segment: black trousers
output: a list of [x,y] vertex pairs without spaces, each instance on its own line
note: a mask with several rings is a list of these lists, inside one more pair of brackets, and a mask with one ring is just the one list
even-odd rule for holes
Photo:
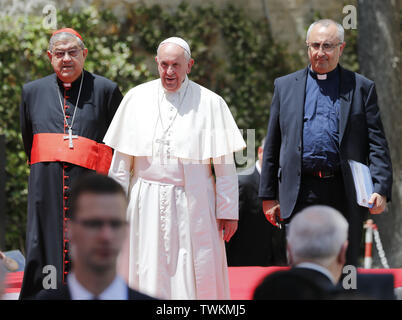
[[339,173],[333,177],[327,178],[322,178],[310,175],[302,175],[300,189],[297,201],[291,217],[283,221],[288,224],[294,216],[306,207],[313,205],[326,205],[334,208],[341,212],[347,220],[349,224],[349,232],[348,237],[349,243],[347,252],[346,263],[351,265],[358,266],[358,262],[360,254],[362,251],[362,239],[363,223],[365,216],[361,214],[362,210],[358,210],[355,202],[346,195],[342,175]]

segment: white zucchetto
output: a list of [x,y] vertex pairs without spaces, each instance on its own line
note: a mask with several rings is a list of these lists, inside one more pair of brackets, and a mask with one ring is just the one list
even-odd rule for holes
[[190,48],[188,44],[184,39],[177,37],[171,37],[164,40],[159,44],[158,48],[164,44],[169,43],[173,43],[183,48],[190,56],[191,58],[191,52]]

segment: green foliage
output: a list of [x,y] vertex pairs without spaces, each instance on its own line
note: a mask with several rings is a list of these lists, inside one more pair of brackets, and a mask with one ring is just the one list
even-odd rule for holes
[[[358,55],[358,29],[345,29],[345,39],[346,45],[340,61],[343,67],[344,67],[355,72],[359,72],[360,66],[359,68]],[[343,6],[350,5],[358,6],[356,0],[348,0],[343,2]]]
[[87,48],[89,53],[85,63],[85,69],[113,80],[119,84],[121,90],[125,92],[134,86],[152,79],[152,76],[147,67],[143,62],[144,56],[135,55],[130,45],[132,43],[133,37],[121,28],[117,19],[110,11],[98,11],[93,7],[89,7],[78,14],[67,11],[60,11],[58,18],[58,28],[68,27],[72,27],[82,33]]
[[[93,7],[89,7],[77,12],[66,10],[58,12],[58,27],[72,27],[82,34],[89,53],[84,67],[89,71],[97,73],[117,82],[124,93],[133,86],[157,77],[157,69],[153,60],[157,46],[161,40],[170,36],[180,36],[187,39],[192,49],[192,54],[196,62],[191,73],[191,79],[223,96],[227,102],[240,128],[247,129],[256,129],[257,142],[265,135],[269,107],[273,91],[273,81],[275,77],[294,71],[300,64],[300,60],[288,54],[285,48],[273,41],[267,21],[250,17],[243,11],[231,5],[219,10],[212,5],[196,7],[183,3],[173,10],[162,8],[158,5],[150,6],[139,4],[127,6],[126,16],[120,20],[109,11],[100,11]],[[22,85],[27,82],[47,75],[53,72],[46,54],[51,31],[42,28],[42,17],[29,16],[20,18],[8,17],[0,22],[0,74],[2,81],[0,89],[0,134],[5,134],[7,142],[7,180],[6,184],[7,204],[6,249],[23,248],[26,226],[27,183],[29,171],[22,145],[19,126],[19,105]]]
[[[19,112],[18,105],[20,97],[22,84],[37,75],[42,76],[52,71],[45,59],[44,51],[47,35],[45,31],[41,29],[41,20],[33,17],[30,24],[23,20],[15,21],[8,17],[2,21],[2,27],[0,31],[0,78],[2,79],[0,93],[0,134],[4,134],[6,138],[7,163],[6,168],[7,175],[6,188],[6,228],[6,247],[23,247],[23,239],[25,227],[25,219],[27,191],[27,177],[29,170],[26,164],[26,158],[21,141],[19,130]],[[6,30],[4,26],[10,27]],[[25,30],[24,34],[21,30]]]
[[357,52],[358,52],[357,40],[358,32],[359,31],[351,29],[349,30],[345,30],[345,37],[346,45],[340,60],[341,65],[345,68],[346,68],[355,72],[359,72],[359,65]]
[[269,107],[273,93],[274,79],[296,70],[294,64],[296,59],[286,52],[285,48],[273,42],[267,21],[254,21],[246,18],[245,13],[237,10],[233,7],[229,7],[224,17],[222,16],[223,36],[225,40],[227,56],[226,72],[222,73],[218,82],[220,86],[216,88],[232,108],[232,112],[240,128],[251,128],[256,129],[256,136],[258,143],[265,136],[269,112]]

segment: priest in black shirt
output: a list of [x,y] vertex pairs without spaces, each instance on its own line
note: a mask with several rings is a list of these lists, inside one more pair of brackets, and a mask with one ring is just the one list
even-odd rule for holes
[[47,275],[45,266],[55,266],[57,273],[57,287],[66,282],[66,277],[70,268],[69,248],[65,225],[69,218],[69,191],[72,181],[86,172],[91,171],[107,174],[112,156],[112,149],[102,144],[102,140],[115,113],[122,99],[122,95],[116,83],[84,70],[84,63],[88,53],[80,34],[73,29],[65,28],[54,32],[49,43],[48,55],[55,73],[44,78],[25,84],[22,91],[22,99],[20,107],[20,119],[23,142],[31,170],[29,178],[28,193],[28,212],[26,250],[26,265],[20,299],[32,297],[43,288],[43,280]]

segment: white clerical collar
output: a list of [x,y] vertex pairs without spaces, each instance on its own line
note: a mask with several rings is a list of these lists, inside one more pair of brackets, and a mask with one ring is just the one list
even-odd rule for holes
[[65,90],[71,89],[72,86],[77,86],[79,87],[81,81],[82,75],[83,73],[85,78],[85,70],[83,69],[81,74],[72,82],[64,82],[56,75],[57,82],[64,87]]
[[327,80],[327,75],[326,73],[320,74],[314,71],[312,67],[311,68],[311,64],[309,68],[311,73],[315,75],[318,80]]
[[261,165],[259,160],[257,160],[255,165],[257,170],[261,176]]
[[167,95],[174,95],[178,94],[180,97],[185,92],[186,88],[187,87],[189,83],[189,80],[186,74],[185,78],[180,87],[177,91],[173,92],[170,92],[165,89],[162,84],[162,80],[160,83],[161,87],[163,88],[163,92]]
[[331,280],[331,281],[335,286],[336,284],[336,283],[332,275],[329,270],[322,266],[314,263],[308,262],[304,262],[299,264],[298,264],[294,267],[299,268],[305,268],[314,270],[321,273]]
[[311,65],[309,65],[309,72],[311,76],[315,79],[320,80],[326,80],[328,79],[329,81],[335,79],[339,76],[339,70],[338,66],[336,67],[332,70],[324,74],[320,74],[316,72],[312,69]]
[[319,74],[312,69],[311,64],[309,68],[311,72],[315,75],[318,80],[326,80],[327,78],[327,74]]
[[[100,300],[128,300],[128,288],[125,282],[120,276],[116,276],[112,283],[100,294],[96,298]],[[93,300],[95,297],[95,295],[89,291],[79,283],[73,272],[68,275],[67,280],[68,286],[72,300]]]

